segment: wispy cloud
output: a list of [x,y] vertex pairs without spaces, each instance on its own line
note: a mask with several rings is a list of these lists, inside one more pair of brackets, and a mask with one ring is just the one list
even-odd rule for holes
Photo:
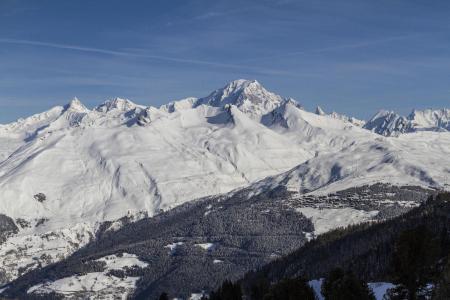
[[394,41],[404,40],[420,36],[422,34],[411,34],[409,35],[395,36],[378,39],[370,40],[354,43],[345,44],[327,47],[315,49],[306,50],[289,52],[285,53],[281,53],[276,55],[262,57],[258,57],[246,60],[244,61],[247,62],[263,60],[281,58],[292,56],[310,54],[335,51],[349,49],[355,49],[368,47],[377,45],[387,43]]
[[72,45],[53,43],[37,41],[30,40],[14,39],[7,39],[1,38],[0,43],[15,44],[29,45],[34,46],[39,46],[55,48],[62,49],[74,50],[86,52],[91,52],[103,54],[113,55],[130,56],[135,56],[131,53],[111,50],[96,48],[78,46]]
[[203,14],[195,16],[193,19],[200,20],[214,18],[219,17],[225,15],[225,13],[221,12],[208,12]]
[[253,71],[258,73],[270,75],[292,75],[291,73],[281,70],[270,69],[247,65],[222,63],[201,60],[180,58],[165,56],[142,53],[136,53],[124,51],[90,47],[66,44],[47,42],[32,40],[1,38],[0,39],[0,43],[7,44],[26,45],[31,46],[46,47],[67,50],[77,51],[125,57],[134,58],[143,58],[164,61],[176,63],[191,64],[214,67]]
[[204,20],[213,18],[217,18],[231,15],[244,13],[249,11],[253,8],[250,7],[244,8],[240,7],[242,8],[237,9],[221,11],[211,11],[198,15],[193,18],[193,20]]

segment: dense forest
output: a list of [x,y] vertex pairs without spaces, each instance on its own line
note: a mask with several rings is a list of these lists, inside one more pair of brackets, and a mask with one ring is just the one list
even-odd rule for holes
[[[450,299],[450,194],[446,193],[430,198],[420,206],[403,215],[383,222],[362,224],[337,229],[320,236],[289,255],[272,262],[256,271],[247,273],[241,280],[234,282],[227,281],[217,290],[210,295],[211,300],[236,300],[245,298],[254,300],[263,299],[315,299],[311,288],[306,284],[307,280],[325,278],[321,292],[326,300],[374,299],[372,292],[368,289],[367,282],[381,281],[394,283],[396,287],[389,291],[385,297],[393,300],[402,299]],[[430,289],[426,288],[431,284],[434,288]]]

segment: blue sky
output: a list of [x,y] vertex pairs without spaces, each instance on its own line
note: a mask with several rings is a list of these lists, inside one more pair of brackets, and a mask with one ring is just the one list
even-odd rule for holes
[[362,0],[332,1],[257,0],[253,1],[169,0],[162,1],[86,0],[71,1],[51,0],[0,0],[0,124],[68,102],[75,95],[87,106],[92,107],[111,97],[124,97],[141,104],[158,105],[187,96],[202,96],[232,80],[240,78],[256,79],[271,91],[297,99],[309,110],[320,104],[327,112],[333,110],[366,119],[383,107],[406,115],[413,109],[450,107],[450,1],[387,0],[369,1]]

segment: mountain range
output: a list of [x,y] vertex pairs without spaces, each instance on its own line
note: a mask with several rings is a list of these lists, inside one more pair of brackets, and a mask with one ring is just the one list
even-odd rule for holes
[[[0,127],[0,236],[0,282],[5,284],[31,271],[62,260],[96,240],[100,232],[113,232],[130,223],[167,214],[186,204],[210,200],[212,207],[224,199],[252,199],[262,194],[270,199],[287,200],[298,214],[311,220],[313,228],[295,231],[295,235],[310,237],[342,225],[373,219],[390,204],[405,208],[414,206],[429,193],[450,188],[450,169],[448,165],[450,154],[450,109],[415,111],[406,118],[384,110],[366,122],[334,112],[327,115],[319,106],[315,112],[308,112],[297,101],[271,93],[255,80],[236,80],[204,97],[183,99],[157,107],[139,105],[125,99],[115,98],[89,110],[77,98],[67,104]],[[364,201],[364,189],[372,189],[378,185],[387,185],[388,189],[419,190],[419,201],[397,201],[387,193],[368,204]],[[350,194],[352,189],[359,189],[353,202]],[[208,241],[196,241],[209,247]],[[326,214],[318,207],[330,209]]]
[[444,109],[436,110],[428,109],[423,111],[414,110],[411,114],[406,117],[399,115],[392,111],[388,111],[382,110],[372,117],[363,127],[384,136],[397,136],[400,134],[421,131],[450,131],[450,109]]

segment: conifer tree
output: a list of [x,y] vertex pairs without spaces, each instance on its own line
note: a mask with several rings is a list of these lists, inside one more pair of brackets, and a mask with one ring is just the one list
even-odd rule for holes
[[322,286],[322,293],[326,300],[375,300],[373,293],[368,286],[366,282],[358,279],[353,273],[349,272],[345,272],[341,269],[338,268],[331,271],[326,278]]

